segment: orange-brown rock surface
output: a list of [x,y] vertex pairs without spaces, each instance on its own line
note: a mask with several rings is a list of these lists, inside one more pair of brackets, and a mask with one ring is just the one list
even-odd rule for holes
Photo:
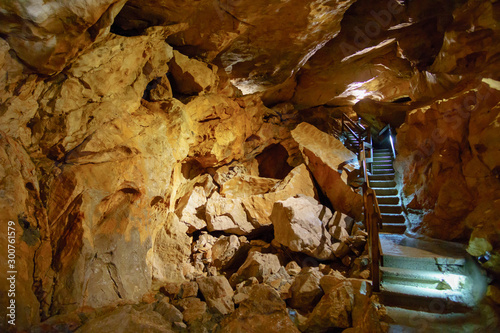
[[494,130],[498,125],[500,87],[497,81],[486,79],[476,85],[450,98],[439,100],[429,105],[414,110],[409,113],[406,121],[398,131],[397,141],[399,155],[396,164],[403,178],[403,190],[408,201],[407,206],[410,212],[424,212],[422,223],[415,226],[419,232],[434,237],[452,240],[467,238],[472,233],[472,238],[486,238],[490,242],[497,244],[499,226],[497,217],[500,192],[498,173],[499,132]]
[[362,198],[360,194],[355,193],[351,187],[347,184],[347,172],[353,172],[358,165],[357,158],[355,154],[349,150],[338,140],[334,137],[318,130],[316,127],[306,123],[301,123],[292,132],[292,136],[298,144],[306,162],[324,194],[328,197],[334,209],[361,220],[362,212]]
[[[8,242],[15,241],[17,327],[8,326],[2,311],[0,331],[114,331],[191,332],[214,331],[310,331],[346,328],[380,330],[376,307],[359,289],[359,281],[342,276],[369,278],[361,195],[348,184],[347,175],[357,167],[357,157],[337,140],[341,114],[362,117],[379,130],[388,123],[398,128],[396,168],[403,187],[403,204],[413,232],[429,236],[466,242],[471,256],[488,258],[483,267],[500,276],[499,192],[500,3],[496,1],[367,1],[262,1],[80,0],[14,1],[0,0],[0,226],[0,304],[8,302]],[[272,217],[273,207],[294,201],[296,195],[309,197],[309,204],[290,205]],[[365,326],[352,322],[357,318],[368,321]]]

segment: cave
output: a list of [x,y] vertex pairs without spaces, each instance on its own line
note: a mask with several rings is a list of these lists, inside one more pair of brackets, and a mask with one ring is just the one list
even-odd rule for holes
[[394,0],[294,1],[235,0],[213,1],[136,0],[14,1],[0,0],[0,295],[0,332],[347,332],[500,332],[500,3],[496,0]]

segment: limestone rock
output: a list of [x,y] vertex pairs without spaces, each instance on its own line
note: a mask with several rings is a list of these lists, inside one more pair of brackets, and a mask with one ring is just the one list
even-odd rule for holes
[[405,120],[407,112],[409,112],[411,106],[407,105],[385,102],[380,102],[367,98],[365,98],[355,104],[353,108],[357,115],[367,122],[375,131],[379,132],[388,124],[390,124],[392,128],[399,128]]
[[334,256],[341,259],[347,255],[351,252],[351,249],[350,249],[348,244],[344,242],[337,242],[332,245],[332,249]]
[[314,185],[309,172],[304,164],[301,164],[293,169],[286,177],[273,188],[273,191],[262,195],[253,195],[242,199],[242,202],[250,220],[254,225],[261,226],[269,225],[272,223],[269,217],[272,212],[274,203],[279,200],[284,200],[295,195],[300,194],[312,197],[316,196]]
[[351,313],[353,305],[354,297],[352,285],[344,280],[338,284],[334,289],[325,294],[309,316],[305,324],[306,332],[327,332],[329,328],[333,327],[340,328],[347,328],[351,326]]
[[234,311],[234,304],[232,298],[234,294],[233,290],[230,285],[227,279],[223,276],[213,276],[209,277],[196,279],[198,284],[201,292],[207,303],[208,307],[215,310],[222,315],[226,315]]
[[[197,230],[203,229],[207,225],[205,221],[204,217],[202,213],[205,208],[205,205],[207,201],[207,197],[204,188],[200,186],[196,186],[192,192],[185,195],[179,202],[176,211],[180,221],[188,226],[188,233],[192,233]],[[201,214],[202,218],[199,217]]]
[[219,268],[223,268],[228,265],[229,265],[231,261],[240,247],[241,243],[238,237],[234,235],[229,236],[221,236],[213,246],[212,249],[212,257],[214,265]]
[[331,213],[328,208],[321,205],[313,198],[302,196],[296,196],[283,201],[279,201],[275,203],[271,217],[275,232],[275,239],[281,244],[296,252],[302,252],[319,259],[329,259],[333,258],[333,253],[331,247],[330,235],[326,230],[325,226],[327,221],[331,218]]
[[174,51],[174,56],[169,64],[172,75],[175,82],[175,86],[179,93],[189,95],[201,93],[208,93],[214,91],[216,91],[218,78],[216,74],[217,70],[217,67],[212,65],[212,69],[208,65],[195,59],[191,59],[177,51]]
[[[252,114],[247,112],[235,101],[226,97],[214,94],[210,94],[197,97],[189,101],[184,108],[188,118],[192,125],[191,130],[194,133],[193,138],[193,143],[190,147],[189,153],[203,168],[217,166],[230,163],[231,161],[242,159],[245,155],[245,140],[252,135],[250,121],[252,118]],[[257,124],[260,121],[256,119]]]
[[184,321],[189,324],[193,324],[199,321],[203,321],[207,316],[207,304],[199,299],[194,297],[189,297],[191,298],[187,298],[180,300],[177,304],[177,306],[182,313]]
[[369,296],[358,293],[354,293],[354,299],[352,313],[352,321],[354,328],[353,330],[356,332],[369,332],[380,333],[384,332],[383,328],[381,327],[379,317],[375,306],[371,300]]
[[182,281],[184,278],[180,264],[187,261],[191,252],[190,248],[191,246],[190,238],[186,235],[187,227],[183,224],[181,224],[176,215],[171,212],[167,217],[167,221],[161,230],[157,233],[153,249],[153,253],[151,261],[153,278],[157,284],[168,282],[175,282]]
[[228,165],[224,165],[216,170],[214,175],[214,179],[217,184],[222,187],[224,183],[228,181],[234,177],[240,175],[244,175],[257,176],[259,175],[258,164],[257,160],[253,159],[245,163],[234,162]]
[[431,102],[410,112],[405,123],[399,129],[396,142],[399,155],[396,160],[395,168],[402,177],[404,202],[411,212],[420,213],[413,220],[411,228],[419,233],[433,237],[448,240],[469,237],[472,228],[473,238],[483,238],[487,235],[498,235],[490,217],[494,216],[497,209],[493,198],[498,198],[500,189],[494,175],[494,168],[499,165],[500,160],[491,157],[498,151],[498,133],[493,134],[492,128],[488,124],[494,123],[500,111],[497,97],[499,89],[497,81],[487,79],[454,93],[453,97]]
[[102,316],[90,320],[76,331],[80,333],[103,332],[109,333],[114,332],[133,332],[146,331],[156,333],[169,333],[174,332],[171,328],[170,324],[158,313],[148,308],[143,308],[143,309],[129,305],[126,305],[118,308],[115,310]]
[[246,260],[236,273],[231,277],[230,281],[233,286],[251,277],[257,278],[259,282],[263,282],[270,276],[280,270],[281,266],[279,259],[275,254],[267,253],[261,253],[257,251],[251,251],[248,256]]
[[160,78],[153,89],[151,89],[149,96],[149,100],[153,101],[154,102],[167,101],[171,99],[173,97],[172,88],[170,84],[169,80],[166,75]]
[[198,293],[198,288],[199,290],[198,284],[194,281],[188,281],[181,284],[181,288],[179,293],[179,297],[181,298],[196,297]]
[[163,298],[162,300],[158,301],[154,308],[154,311],[158,312],[167,322],[171,323],[178,322],[182,322],[183,318],[182,313],[173,305],[169,303],[167,298]]
[[285,268],[282,265],[279,270],[275,273],[266,278],[264,282],[269,285],[273,287],[277,291],[282,299],[288,299],[292,296],[291,291],[292,284],[294,280],[294,278],[290,276]]
[[264,194],[272,191],[277,185],[279,181],[275,179],[252,176],[244,175],[239,175],[241,176],[236,176],[224,183],[222,187],[220,192],[224,197],[229,198],[241,198],[256,195]]
[[294,139],[299,145],[305,160],[315,179],[332,204],[333,208],[358,220],[362,220],[362,199],[361,195],[355,193],[347,184],[347,176],[345,172],[340,173],[339,170],[342,165],[352,172],[358,166],[357,159],[355,154],[350,151],[338,140],[332,136],[320,131],[313,126],[306,123],[301,123],[291,132]]
[[299,275],[296,276],[290,290],[292,296],[288,303],[290,307],[301,310],[305,312],[309,312],[314,309],[314,308],[324,294],[322,289],[320,287],[320,279],[324,276],[318,269],[308,268],[302,270]]
[[[61,75],[50,77],[36,85],[25,77],[19,89],[19,95],[11,97],[2,119],[15,119],[13,123],[0,121],[0,128],[21,141],[30,152],[38,152],[55,160],[62,160],[68,152],[80,145],[91,134],[112,121],[125,115],[129,115],[139,108],[144,91],[151,80],[164,75],[168,70],[167,62],[172,58],[172,48],[164,42],[162,32],[166,28],[159,28],[148,31],[144,36],[126,37],[109,35],[87,49]],[[102,153],[103,158],[114,152]],[[128,156],[126,152],[122,151],[120,157]],[[30,129],[31,123],[38,124]],[[51,114],[45,118],[43,114]]]
[[221,324],[221,332],[249,332],[253,333],[268,332],[276,333],[281,332],[287,332],[298,333],[299,331],[295,326],[288,315],[286,309],[286,305],[277,292],[271,286],[257,284],[251,287],[248,292],[248,297],[240,303],[239,307],[227,318]]
[[[57,0],[53,0],[42,4],[32,3],[25,3],[14,5],[7,2],[1,2],[8,24],[2,24],[1,33],[8,36],[8,41],[20,58],[31,67],[36,68],[40,73],[49,74],[60,71],[77,55],[94,41],[101,39],[109,33],[109,29],[115,17],[126,2],[118,0],[98,1],[80,1],[72,3]],[[55,16],[61,20],[54,20]],[[64,26],[62,22],[68,22]]]
[[335,211],[332,218],[328,223],[328,227],[329,231],[332,227],[339,227],[343,228],[350,234],[352,230],[354,223],[354,219],[340,212],[336,211]]
[[294,261],[292,261],[288,263],[285,268],[290,275],[294,276],[300,273],[301,269],[299,265]]
[[[261,0],[254,2],[246,0],[239,2],[225,2],[216,5],[211,1],[201,1],[195,8],[186,3],[179,3],[172,0],[163,0],[152,3],[146,3],[135,0],[127,3],[117,18],[117,24],[125,30],[141,30],[146,26],[185,23],[189,25],[188,29],[169,38],[169,42],[183,50],[190,51],[191,55],[211,60],[218,55],[226,72],[232,80],[245,94],[263,90],[271,79],[273,85],[281,83],[316,51],[317,45],[324,45],[338,33],[343,15],[353,1],[331,3],[324,1],[319,2],[309,1],[302,3],[271,3]],[[287,60],[280,57],[281,52],[288,54]],[[293,23],[288,20],[289,16],[296,18]],[[275,22],[284,22],[276,26]],[[253,73],[250,78],[247,73]]]
[[[5,313],[0,325],[1,329],[8,330],[7,320],[15,319],[16,327],[22,330],[40,322],[40,315],[47,316],[53,284],[52,257],[47,211],[41,203],[40,186],[35,167],[29,156],[20,144],[4,133],[0,131],[0,207],[2,211],[2,226],[4,230],[0,235],[0,244],[4,250],[0,253],[0,257],[5,268],[0,274],[1,279],[0,286],[3,291],[0,295],[0,302],[10,307],[8,293],[11,289],[11,275],[7,271],[18,271],[15,275],[15,318],[4,316],[11,311]],[[16,266],[11,269],[7,269],[7,264]],[[12,258],[12,247],[16,255]]]
[[349,234],[345,228],[338,226],[334,226],[330,228],[329,232],[331,236],[332,236],[334,240],[342,242],[346,241],[349,237]]
[[209,231],[223,231],[240,235],[244,235],[250,233],[254,228],[252,224],[247,220],[247,216],[240,199],[231,199],[225,198],[219,195],[218,192],[214,192],[207,202],[206,207],[206,211],[207,227]]

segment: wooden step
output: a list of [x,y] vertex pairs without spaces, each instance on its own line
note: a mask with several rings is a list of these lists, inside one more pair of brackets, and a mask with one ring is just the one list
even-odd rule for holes
[[404,224],[406,220],[404,215],[400,214],[388,213],[382,213],[382,222],[385,223],[397,223]]
[[392,169],[373,169],[373,172],[372,172],[374,175],[379,174],[385,174],[394,173],[394,169],[390,168]]
[[369,177],[370,181],[370,185],[371,187],[384,188],[389,188],[394,187],[396,186],[396,182],[393,180],[371,180]]
[[379,202],[379,207],[382,214],[386,213],[395,214],[400,214],[402,211],[402,209],[400,205],[381,204]]
[[400,234],[404,234],[405,230],[406,232],[406,227],[404,224],[396,223],[384,223],[382,224],[382,228],[380,231],[381,233]]
[[378,195],[396,195],[398,194],[398,190],[394,188],[388,188],[372,187],[372,188],[375,192]]
[[399,203],[399,197],[397,196],[378,196],[377,194],[377,198],[379,205],[385,204],[390,205],[398,205]]
[[369,175],[369,179],[370,181],[375,180],[393,180],[395,176],[395,174],[393,173],[388,173],[384,174],[373,174]]

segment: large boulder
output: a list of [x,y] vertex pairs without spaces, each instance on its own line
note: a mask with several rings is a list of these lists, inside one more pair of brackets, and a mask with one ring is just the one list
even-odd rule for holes
[[281,265],[278,256],[274,254],[270,253],[261,253],[257,251],[251,251],[243,264],[233,276],[232,275],[230,281],[233,286],[240,282],[250,278],[256,278],[260,282],[264,282],[272,275],[279,272]]
[[317,182],[330,201],[334,209],[360,220],[362,219],[362,196],[354,192],[352,188],[347,185],[347,173],[342,171],[342,167],[350,172],[354,171],[358,166],[356,155],[345,147],[339,140],[319,130],[315,127],[307,123],[300,123],[291,133],[293,138],[298,144],[308,167]]
[[240,303],[238,309],[221,323],[221,332],[245,332],[256,333],[265,332],[276,333],[283,332],[298,333],[299,331],[293,323],[288,315],[285,302],[281,299],[279,294],[270,286],[257,284],[252,287],[248,293],[248,297]]
[[247,216],[240,199],[230,199],[222,197],[218,192],[214,192],[207,202],[206,207],[206,213],[207,227],[209,231],[224,231],[228,233],[233,233],[239,235],[244,235],[250,233],[255,227],[248,221]]
[[331,211],[326,207],[321,205],[313,198],[299,195],[283,201],[276,202],[270,217],[273,223],[276,241],[281,244],[296,252],[301,252],[316,258],[324,260],[333,258],[331,237],[326,228],[326,224],[332,216]]
[[206,301],[209,308],[213,309],[222,315],[226,315],[234,311],[234,304],[232,298],[234,294],[233,290],[227,279],[223,276],[210,276],[212,277],[199,278],[197,281],[200,290],[203,296]]
[[[272,191],[262,194],[256,194],[245,196],[241,199],[250,221],[257,226],[264,226],[269,225],[272,223],[269,217],[272,212],[274,203],[280,200],[284,200],[295,195],[302,194],[311,197],[316,197],[316,193],[312,178],[307,168],[304,164],[301,164],[296,167],[281,181],[272,187]],[[266,184],[270,184],[276,182],[273,180],[270,182],[266,182]]]
[[324,294],[320,286],[320,281],[323,275],[317,268],[305,268],[296,276],[290,288],[291,298],[288,302],[290,307],[306,312],[311,312]]
[[241,246],[241,242],[239,238],[233,234],[229,236],[222,236],[216,241],[211,250],[212,254],[212,261],[214,266],[220,269],[225,267],[230,264],[232,260]]

